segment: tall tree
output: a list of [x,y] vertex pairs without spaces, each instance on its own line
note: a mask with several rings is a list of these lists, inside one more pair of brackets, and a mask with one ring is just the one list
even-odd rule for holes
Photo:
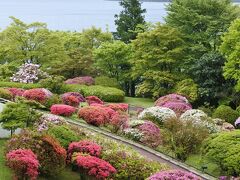
[[138,0],[121,0],[120,3],[120,4],[123,8],[119,15],[115,15],[116,21],[115,19],[115,23],[117,27],[116,37],[126,43],[128,43],[132,40],[136,38],[137,34],[136,29],[139,24],[144,24],[145,22],[143,14],[144,13],[146,12],[146,9],[142,9],[141,6],[141,2]]
[[0,63],[3,64],[7,62],[10,63],[14,63],[21,64],[29,59],[33,63],[38,63],[42,64],[46,68],[51,68],[51,66],[57,62],[60,62],[65,60],[67,56],[65,54],[63,45],[60,40],[58,36],[56,36],[48,30],[46,24],[42,23],[36,22],[29,24],[27,24],[13,17],[10,18],[14,21],[5,30],[0,33]]
[[132,77],[139,80],[140,82],[137,89],[138,93],[156,97],[163,95],[170,92],[176,83],[181,77],[180,69],[178,67],[182,62],[184,58],[184,54],[185,44],[182,38],[182,34],[176,29],[165,25],[158,24],[154,29],[143,33],[140,33],[137,37],[137,39],[132,41],[133,51],[132,49],[133,55],[131,61],[130,61],[133,67],[132,70]]

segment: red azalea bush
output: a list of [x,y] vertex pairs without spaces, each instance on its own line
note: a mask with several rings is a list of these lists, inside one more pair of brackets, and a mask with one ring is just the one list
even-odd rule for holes
[[83,119],[89,124],[96,125],[94,126],[99,126],[104,124],[108,122],[109,120],[110,113],[112,109],[108,108],[111,109],[108,111],[104,108],[96,106],[90,106],[81,108],[80,109],[78,113],[78,117]]
[[85,85],[90,85],[88,86],[92,85],[96,84],[95,83],[94,79],[90,76],[85,76],[83,77],[76,77],[72,79],[69,79],[64,82],[67,84],[76,84]]
[[33,180],[37,179],[38,174],[38,169],[40,165],[35,154],[29,149],[16,149],[18,150],[13,150],[6,154],[7,165],[15,172],[15,176],[18,178],[16,179],[26,179],[31,178],[29,179]]
[[128,104],[123,103],[119,103],[115,104],[111,103],[112,104],[106,104],[106,107],[108,107],[116,111],[121,111],[126,112],[128,109]]
[[152,122],[150,121],[145,121],[143,124],[136,127],[143,135],[143,136],[140,140],[142,143],[154,148],[158,147],[161,143],[162,142],[161,137],[161,135],[159,127]]
[[20,88],[7,88],[7,91],[8,89],[11,93],[14,99],[16,96],[22,96],[25,91],[24,89]]
[[181,102],[165,102],[163,103],[162,103],[161,107],[165,107],[171,109],[175,112],[178,117],[182,115],[180,114],[182,114],[188,110],[192,109],[192,106],[190,104]]
[[189,172],[178,170],[166,170],[168,171],[163,171],[155,174],[148,178],[150,180],[199,180],[202,179],[193,174]]
[[40,172],[43,174],[50,176],[54,176],[60,172],[65,168],[67,154],[65,149],[61,146],[57,140],[48,135],[45,135],[30,131],[24,130],[18,135],[16,135],[9,140],[6,145],[6,152],[9,152],[13,150],[20,149],[31,149],[34,154],[36,154],[40,164]]
[[68,150],[68,155],[70,159],[71,159],[71,158],[73,154],[73,153],[77,152],[86,153],[92,156],[94,156],[99,157],[102,149],[101,146],[91,141],[85,140],[84,140],[77,142],[73,142],[69,145]]
[[86,97],[86,100],[89,105],[94,104],[99,104],[103,105],[105,103],[103,101],[96,96],[90,96]]
[[124,129],[128,127],[128,123],[127,125],[128,120],[128,116],[126,114],[118,113],[117,113],[110,119],[109,124],[113,127],[112,131],[115,132],[119,131],[120,129]]
[[64,104],[72,106],[77,107],[79,106],[80,102],[85,102],[85,100],[83,96],[79,93],[75,92],[66,92],[68,93],[64,93],[61,97]]
[[33,89],[27,90],[25,91],[22,96],[29,100],[34,100],[40,103],[45,103],[47,99],[49,99],[52,95],[52,93],[46,89],[42,88],[35,88],[37,89]]
[[104,160],[98,158],[93,156],[88,155],[84,155],[78,154],[74,162],[81,170],[87,171],[88,175],[95,177],[97,179],[104,179],[109,178],[109,177],[117,172],[115,168],[110,164]]
[[74,107],[68,105],[60,104],[54,104],[56,105],[52,105],[50,109],[51,113],[56,115],[60,115],[68,117],[72,115],[76,110]]

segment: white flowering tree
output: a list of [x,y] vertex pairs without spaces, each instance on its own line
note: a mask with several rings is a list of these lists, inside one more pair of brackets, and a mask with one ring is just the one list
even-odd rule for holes
[[40,65],[27,62],[27,63],[24,64],[20,66],[19,71],[14,74],[13,75],[10,79],[11,79],[11,81],[15,82],[28,83],[32,83],[37,82],[40,78],[41,77],[46,77],[48,76],[47,73],[44,72],[40,70]]

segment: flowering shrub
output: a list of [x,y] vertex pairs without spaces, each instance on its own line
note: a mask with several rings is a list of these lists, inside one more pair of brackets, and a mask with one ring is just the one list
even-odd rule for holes
[[112,125],[113,128],[112,129],[113,132],[116,132],[121,129],[127,128],[128,116],[124,114],[118,113],[117,113],[110,119],[109,124]]
[[[90,106],[81,108],[80,109],[78,113],[79,118],[83,118],[86,122],[93,125],[98,126],[102,125],[108,122],[109,120],[109,113],[105,110],[107,109],[99,107],[93,106]],[[111,110],[113,109],[108,108]]]
[[8,89],[0,88],[0,98],[5,98],[3,99],[11,100],[13,98],[12,94]]
[[68,105],[60,104],[54,104],[56,105],[52,105],[50,109],[51,113],[57,115],[67,116],[67,117],[72,115],[76,110],[74,107]]
[[128,122],[128,125],[133,128],[140,125],[144,124],[146,122],[143,120],[132,120]]
[[97,179],[105,179],[116,173],[116,169],[110,164],[104,160],[98,158],[93,156],[88,155],[84,155],[78,154],[75,161],[76,164],[79,168],[84,170],[88,172],[88,175],[93,176]]
[[153,121],[159,124],[162,124],[164,122],[174,118],[177,118],[175,112],[172,110],[168,108],[155,106],[156,107],[151,107],[146,109],[141,112],[138,116],[139,119],[144,119]]
[[199,178],[195,175],[191,173],[185,171],[179,170],[166,170],[168,171],[163,171],[155,174],[148,178],[148,180],[202,180]]
[[73,142],[69,145],[68,150],[68,155],[70,159],[71,159],[71,158],[73,154],[73,153],[77,152],[86,153],[92,156],[94,156],[99,157],[102,149],[99,145],[93,142],[86,140],[82,140],[84,141],[74,142]]
[[106,104],[105,106],[110,108],[114,110],[115,111],[121,111],[126,112],[128,109],[128,104],[122,103],[118,103],[116,104]]
[[51,97],[52,95],[52,93],[46,89],[42,88],[35,88],[37,89],[33,89],[27,90],[25,91],[22,96],[29,100],[33,100],[38,102],[41,103],[45,103],[47,99]]
[[189,101],[183,96],[176,94],[168,94],[168,95],[160,97],[156,102],[155,100],[155,106],[162,106],[164,103],[169,102],[180,102],[184,103],[189,104]]
[[235,127],[239,129],[240,127],[240,117],[235,121],[234,125],[235,123]]
[[205,127],[209,129],[209,132],[213,133],[214,132],[218,132],[219,130],[218,126],[214,124],[213,120],[212,119],[208,117],[208,115],[201,110],[193,109],[192,110],[188,110],[180,116],[180,120],[184,122],[189,121],[190,121],[196,126],[201,126]]
[[66,123],[66,121],[62,118],[58,116],[51,114],[43,114],[39,119],[36,125],[37,125],[38,129],[38,131],[40,131],[47,130],[49,127],[48,128],[49,124],[61,125]]
[[161,137],[160,130],[157,125],[156,125],[150,121],[146,121],[145,123],[144,121],[144,124],[137,126],[137,128],[143,135],[140,140],[140,142],[149,146],[155,148],[161,144]]
[[192,106],[190,104],[181,102],[174,102],[169,101],[162,103],[161,107],[165,107],[171,109],[175,112],[177,116],[179,116],[188,110],[192,109]]
[[127,137],[135,141],[141,141],[139,140],[143,137],[143,133],[141,132],[140,131],[140,130],[132,128],[127,128],[123,130],[123,134]]
[[25,91],[24,89],[20,88],[7,88],[7,91],[8,89],[11,93],[14,99],[15,99],[16,96],[22,96]]
[[22,65],[21,65],[18,71],[14,74],[13,75],[10,79],[14,82],[29,83],[33,83],[37,81],[42,77],[47,77],[48,75],[44,72],[39,69],[40,67],[40,65],[31,63],[26,63]]
[[102,104],[103,106],[104,102],[96,96],[89,96],[85,98],[87,99],[86,100],[89,105],[94,104]]
[[83,96],[79,93],[75,92],[66,92],[68,93],[64,93],[61,97],[64,104],[76,107],[78,107],[80,102],[84,102],[85,100]]
[[39,162],[37,159],[36,155],[30,150],[22,149],[17,149],[19,150],[14,150],[9,152],[6,156],[7,164],[15,173],[16,177],[20,179],[23,178],[23,179],[28,178],[33,179],[31,180],[37,179],[38,174]]
[[82,77],[76,77],[72,79],[69,79],[64,82],[67,84],[77,84],[86,85],[91,86],[89,85],[94,85],[95,82],[93,78],[89,76],[86,76]]
[[32,150],[34,154],[36,154],[40,164],[40,172],[47,175],[52,176],[53,176],[60,172],[65,168],[66,154],[66,150],[60,146],[59,142],[55,140],[55,139],[48,135],[45,135],[34,132],[24,130],[18,135],[16,135],[9,140],[6,145],[6,152],[9,152],[13,150],[20,149],[30,149]]

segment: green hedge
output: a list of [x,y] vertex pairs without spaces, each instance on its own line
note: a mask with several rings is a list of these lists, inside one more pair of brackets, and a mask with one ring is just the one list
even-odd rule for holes
[[23,83],[11,82],[1,82],[0,80],[0,87],[2,87],[7,88],[5,87],[14,88],[18,88],[29,89],[38,88],[42,86],[39,84],[27,84]]
[[91,86],[80,85],[70,84],[72,85],[67,85],[67,88],[66,88],[68,92],[78,92],[82,94],[82,95],[86,97],[87,96],[96,96],[103,100],[107,102],[122,102],[124,99],[125,94],[123,91],[116,88],[109,87],[97,86],[99,85]]
[[224,105],[220,105],[214,112],[213,114],[213,118],[219,118],[224,120],[232,124],[234,124],[235,120],[239,117],[239,113],[235,110],[234,110],[229,106]]

